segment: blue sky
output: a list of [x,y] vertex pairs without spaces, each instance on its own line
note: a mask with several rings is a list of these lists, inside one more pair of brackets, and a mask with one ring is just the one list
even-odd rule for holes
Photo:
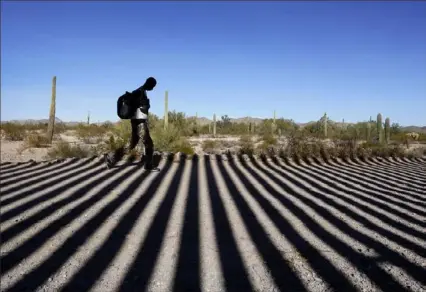
[[291,118],[298,122],[317,121],[325,111],[331,119],[351,122],[365,120],[379,113],[402,125],[426,125],[426,2],[417,1],[395,2],[280,2],[146,2],[58,1],[40,2],[2,1],[1,32],[1,119],[47,118],[49,110],[52,76],[57,75],[57,117],[66,121],[85,120],[89,110],[93,121],[116,120],[116,100],[118,96],[141,85],[148,76],[157,77],[158,85],[150,95],[152,112],[161,115],[163,111],[164,92],[169,89],[169,108],[195,115],[210,117],[215,113],[219,116],[227,114],[231,117],[272,117],[274,109],[279,117]]

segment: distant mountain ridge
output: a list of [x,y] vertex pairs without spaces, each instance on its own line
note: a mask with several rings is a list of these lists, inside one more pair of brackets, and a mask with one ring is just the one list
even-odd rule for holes
[[[245,116],[247,117],[235,118],[230,118],[230,121],[236,123],[250,123],[259,124],[265,119],[261,118],[251,117]],[[27,119],[23,120],[19,120],[1,121],[4,122],[11,122],[21,124],[31,124],[44,123],[48,123],[48,119]],[[426,126],[419,126],[411,125],[400,128],[404,131],[415,132],[426,133]],[[197,122],[201,125],[205,125],[210,123],[214,120],[204,117],[197,117]],[[56,118],[54,123],[63,123],[67,125],[75,125],[81,123],[85,123],[81,121],[71,121],[65,122],[58,118]],[[306,123],[295,123],[302,127],[318,122],[316,121],[311,121]],[[94,122],[91,124],[101,124],[105,122],[111,122],[109,121],[104,121],[102,122]],[[334,123],[338,124],[342,124],[342,122],[338,122],[334,121]],[[218,115],[217,119],[218,121],[222,118]],[[195,116],[190,116],[186,118],[195,118]],[[353,123],[345,123],[345,125],[355,124]]]

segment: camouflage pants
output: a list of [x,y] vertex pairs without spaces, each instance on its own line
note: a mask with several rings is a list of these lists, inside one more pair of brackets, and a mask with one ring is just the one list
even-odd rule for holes
[[152,138],[151,138],[147,120],[131,119],[131,137],[130,144],[125,147],[117,149],[113,154],[113,159],[114,163],[122,159],[125,154],[127,154],[138,146],[142,149],[141,144],[143,144],[145,151],[145,167],[149,167],[152,166],[152,162],[154,149],[153,144]]

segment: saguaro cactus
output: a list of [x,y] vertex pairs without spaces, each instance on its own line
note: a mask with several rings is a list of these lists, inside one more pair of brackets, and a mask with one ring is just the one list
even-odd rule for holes
[[276,110],[274,110],[273,118],[272,129],[272,133],[275,133],[277,128],[276,121]]
[[87,121],[87,125],[90,125],[90,111],[88,111]]
[[379,143],[383,143],[383,139],[382,122],[382,115],[379,113],[377,116],[377,131],[379,139]]
[[168,91],[165,91],[165,100],[164,117],[164,129],[167,129],[168,127]]
[[368,141],[371,141],[371,136],[372,124],[373,120],[372,122],[372,118],[370,115],[369,120],[369,122],[367,124],[367,137]]
[[327,115],[325,112],[323,117],[324,133],[324,137],[327,138],[328,136],[327,121]]
[[56,76],[54,76],[52,82],[52,92],[50,109],[49,120],[47,132],[47,139],[49,144],[51,144],[53,139],[54,129],[55,121],[56,101]]
[[367,130],[366,137],[367,141],[370,141],[371,139],[371,122],[368,122],[367,125]]
[[198,112],[196,112],[193,126],[195,130],[198,134],[199,131],[198,118]]
[[387,118],[385,120],[385,140],[386,144],[389,144],[390,140],[390,120],[391,119]]
[[216,114],[214,114],[213,117],[213,136],[216,137]]
[[255,124],[254,122],[250,122],[249,125],[249,132],[250,134],[254,134]]

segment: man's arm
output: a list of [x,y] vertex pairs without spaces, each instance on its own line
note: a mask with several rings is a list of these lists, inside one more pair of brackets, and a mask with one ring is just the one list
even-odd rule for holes
[[144,114],[148,115],[148,112],[150,108],[150,100],[148,98],[145,90],[142,90],[141,95],[141,100],[140,98],[141,106],[141,110]]

